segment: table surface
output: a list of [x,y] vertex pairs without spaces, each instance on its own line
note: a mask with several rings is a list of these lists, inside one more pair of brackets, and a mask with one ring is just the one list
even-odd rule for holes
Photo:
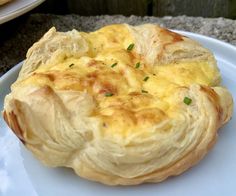
[[143,17],[135,16],[126,17],[121,15],[109,16],[105,15],[101,16],[92,16],[88,17],[76,15],[62,15],[40,14],[29,14],[2,25],[0,25],[0,76],[16,64],[24,59],[28,48],[35,42],[49,29],[54,26],[60,31],[67,31],[74,28],[80,31],[92,31],[108,24],[117,23],[127,23],[132,25],[136,25],[146,23],[156,23],[164,27],[172,29],[189,31],[205,35],[219,39],[232,44],[236,46],[236,20],[221,18],[213,18],[191,17],[183,16],[173,17],[169,16],[163,17],[151,17],[147,16]]

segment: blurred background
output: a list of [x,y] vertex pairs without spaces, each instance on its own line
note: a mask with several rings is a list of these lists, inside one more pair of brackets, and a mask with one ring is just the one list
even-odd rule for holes
[[75,14],[88,16],[91,15],[105,15],[103,14],[113,15],[120,14],[128,16],[129,15],[137,15],[142,16],[146,15],[151,16],[164,16],[168,15],[175,16],[184,15],[191,16],[214,17],[224,17],[234,19],[236,18],[236,0],[46,0],[45,2],[33,11],[34,12],[46,13],[61,14],[69,14],[73,13]]

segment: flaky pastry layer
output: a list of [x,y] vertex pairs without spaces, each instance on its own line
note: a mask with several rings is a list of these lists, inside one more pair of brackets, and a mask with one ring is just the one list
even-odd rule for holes
[[32,153],[46,165],[54,167],[60,166],[71,167],[79,176],[111,185],[131,185],[146,182],[160,182],[170,176],[177,175],[191,167],[203,158],[216,141],[218,129],[232,117],[233,100],[228,90],[220,86],[220,74],[214,57],[210,51],[204,48],[198,43],[186,37],[152,24],[133,26],[125,24],[118,24],[104,27],[96,31],[87,33],[74,30],[67,32],[57,32],[55,28],[51,28],[44,36],[29,49],[26,59],[16,82],[12,85],[11,92],[5,99],[3,115],[5,120],[18,137]]

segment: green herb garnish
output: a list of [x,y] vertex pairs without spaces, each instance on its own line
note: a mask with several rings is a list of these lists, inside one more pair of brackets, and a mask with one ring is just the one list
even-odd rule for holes
[[183,102],[187,105],[190,105],[192,101],[193,100],[188,97],[184,97],[184,98]]
[[115,63],[111,65],[112,68],[116,66],[118,63]]
[[140,62],[139,62],[137,63],[136,63],[135,67],[137,70],[140,66]]
[[146,82],[149,78],[147,75],[146,77],[142,80]]
[[73,63],[68,66],[71,67],[75,64]]
[[106,93],[105,94],[106,97],[110,97],[113,96],[113,93],[108,92]]
[[129,45],[127,49],[129,51],[131,51],[134,47],[134,43],[133,43]]
[[142,90],[142,93],[148,93],[148,91],[144,90]]

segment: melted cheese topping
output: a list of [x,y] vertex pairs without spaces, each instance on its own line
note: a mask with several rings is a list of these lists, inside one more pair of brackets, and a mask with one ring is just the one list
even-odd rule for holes
[[[216,69],[204,61],[185,62],[172,64],[158,65],[150,65],[145,61],[144,57],[136,52],[135,47],[130,51],[127,50],[128,46],[136,41],[135,40],[124,25],[112,25],[91,33],[80,33],[87,43],[89,48],[85,55],[78,57],[70,57],[62,59],[59,63],[53,64],[47,63],[42,65],[37,69],[30,76],[19,82],[22,85],[35,85],[39,87],[48,86],[55,90],[83,91],[91,95],[96,104],[96,108],[91,115],[100,118],[103,123],[103,134],[108,135],[112,133],[125,138],[127,134],[141,131],[143,135],[148,134],[144,130],[162,121],[164,122],[169,115],[173,115],[172,111],[173,107],[177,107],[174,100],[171,95],[180,87],[187,87],[194,83],[210,86],[214,84],[215,77],[218,73]],[[137,68],[137,63],[141,64]],[[168,126],[166,129],[171,130]],[[162,131],[165,130],[162,126]]]

